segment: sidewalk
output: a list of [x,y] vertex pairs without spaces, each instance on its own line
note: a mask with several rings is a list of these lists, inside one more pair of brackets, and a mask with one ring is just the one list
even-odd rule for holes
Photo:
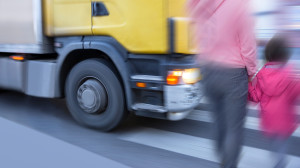
[[106,158],[100,156],[88,151],[41,133],[26,127],[2,118],[0,118],[0,167],[7,168],[69,168],[67,167],[76,168],[85,168],[83,167],[92,168],[107,168],[105,167],[114,168],[128,168],[128,167],[119,163]]

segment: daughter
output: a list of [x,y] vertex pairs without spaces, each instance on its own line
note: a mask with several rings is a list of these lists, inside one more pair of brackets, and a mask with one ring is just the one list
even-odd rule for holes
[[266,65],[259,71],[257,75],[249,84],[249,94],[248,96],[249,100],[260,104],[261,110],[261,126],[267,138],[271,140],[272,148],[276,153],[276,163],[275,168],[285,167],[285,162],[284,160],[287,140],[295,130],[297,126],[294,103],[300,92],[300,83],[294,78],[292,76],[291,68],[286,65],[286,64],[290,57],[290,55],[284,40],[281,38],[275,37],[267,44],[265,51],[265,57],[267,61]]

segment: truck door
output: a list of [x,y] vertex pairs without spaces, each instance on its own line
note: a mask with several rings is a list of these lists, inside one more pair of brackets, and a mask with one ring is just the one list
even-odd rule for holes
[[91,0],[44,0],[44,10],[46,26],[46,34],[49,36],[54,36],[75,35],[92,35],[92,31],[91,28],[92,24],[91,19]]
[[110,36],[114,38],[119,42],[129,51],[133,53],[166,53],[168,49],[168,44],[167,23],[167,13],[165,0],[92,0],[92,30],[94,35],[103,35]]

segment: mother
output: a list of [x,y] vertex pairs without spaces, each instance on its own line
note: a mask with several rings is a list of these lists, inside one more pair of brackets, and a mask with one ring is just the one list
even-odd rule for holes
[[256,44],[253,25],[253,21],[247,4],[247,0],[188,0],[188,11],[195,24],[195,37],[199,44],[201,53],[198,57],[199,63],[204,65],[202,70],[204,86],[207,96],[212,106],[212,109],[215,115],[215,121],[217,129],[217,149],[221,159],[222,167],[229,168],[233,168],[237,167],[238,161],[243,139],[243,129],[246,113],[246,109],[248,86],[248,78],[255,74],[256,70]]

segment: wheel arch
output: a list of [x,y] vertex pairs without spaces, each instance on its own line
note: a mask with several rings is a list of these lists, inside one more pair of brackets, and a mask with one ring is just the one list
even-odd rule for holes
[[97,38],[93,37],[89,38],[76,39],[78,41],[73,41],[62,45],[66,46],[59,50],[58,49],[59,56],[57,64],[56,93],[57,97],[64,97],[64,86],[68,75],[71,70],[75,65],[84,60],[92,58],[99,58],[104,59],[110,62],[113,66],[114,70],[119,78],[123,88],[125,96],[125,102],[127,106],[127,109],[131,110],[132,99],[132,95],[130,90],[129,75],[129,70],[126,63],[127,56],[127,52],[117,41],[112,38],[108,37],[103,37]]

